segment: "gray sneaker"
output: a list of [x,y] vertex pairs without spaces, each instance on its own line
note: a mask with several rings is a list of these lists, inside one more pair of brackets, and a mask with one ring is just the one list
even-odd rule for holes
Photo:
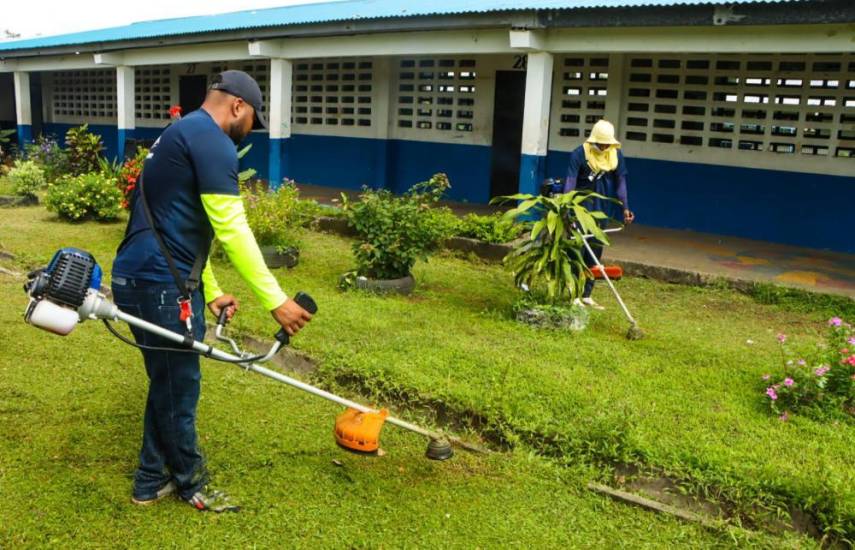
[[200,511],[209,511],[217,513],[228,512],[236,512],[240,510],[240,506],[235,505],[231,503],[228,496],[224,492],[212,490],[206,486],[188,499],[186,501]]
[[133,504],[144,506],[153,504],[174,493],[175,493],[177,488],[174,482],[171,480],[160,489],[159,489],[153,498],[147,499],[139,499],[132,496],[131,500]]

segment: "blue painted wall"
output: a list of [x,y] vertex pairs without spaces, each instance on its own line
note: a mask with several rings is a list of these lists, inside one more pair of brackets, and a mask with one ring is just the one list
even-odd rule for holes
[[[91,132],[95,133],[101,136],[105,149],[104,153],[106,158],[111,159],[116,158],[118,154],[118,133],[117,126],[113,125],[98,125],[90,124],[88,128]],[[45,123],[43,126],[43,134],[54,136],[60,144],[64,145],[64,140],[66,132],[70,129],[79,126],[75,124],[55,123]]]
[[451,200],[478,203],[488,203],[490,196],[491,147],[470,145],[393,140],[389,151],[390,187],[394,192],[403,192],[416,183],[428,180],[434,173],[443,172],[447,174],[452,185],[448,196]]
[[[735,236],[808,247],[855,253],[855,241],[849,228],[855,196],[855,177],[845,177],[655,160],[627,157],[628,176],[628,200],[639,224]],[[563,177],[568,163],[569,153],[550,151],[546,175]]]
[[[630,204],[641,224],[750,238],[816,248],[855,253],[855,242],[847,228],[855,198],[855,178],[653,160],[628,157]],[[491,148],[487,146],[305,135],[299,133],[280,143],[283,153],[281,175],[305,183],[355,189],[364,187],[385,187],[400,193],[437,172],[447,172],[452,183],[449,199],[477,203],[488,203],[490,188]],[[252,133],[243,144],[252,143],[254,147],[241,163],[241,169],[252,166],[264,180],[270,176],[270,141],[266,133]],[[567,152],[550,151],[545,161],[544,177],[564,177],[569,157]],[[89,128],[102,136],[108,158],[117,155],[118,133],[116,126],[93,125]],[[70,124],[44,124],[44,131],[62,140]],[[155,139],[163,129],[136,128],[132,137],[139,139]],[[523,156],[522,169],[540,171],[544,158]]]

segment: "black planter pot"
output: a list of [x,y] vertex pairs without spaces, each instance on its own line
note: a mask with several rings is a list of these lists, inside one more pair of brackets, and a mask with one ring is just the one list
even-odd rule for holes
[[268,267],[272,269],[284,267],[289,268],[293,268],[298,264],[299,256],[299,249],[292,247],[287,249],[283,252],[278,252],[275,246],[261,246],[261,251],[265,262]]
[[405,277],[397,279],[371,279],[359,276],[355,280],[355,287],[361,289],[381,293],[397,293],[403,295],[409,295],[413,290],[416,282],[411,274]]
[[38,198],[31,196],[14,196],[0,195],[0,206],[30,206],[39,204]]

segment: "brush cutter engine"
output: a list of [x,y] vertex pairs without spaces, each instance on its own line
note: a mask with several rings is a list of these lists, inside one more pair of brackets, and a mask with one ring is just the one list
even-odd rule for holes
[[90,292],[97,293],[101,285],[102,272],[94,257],[88,252],[75,248],[64,248],[56,252],[49,264],[44,268],[29,273],[24,288],[30,298],[25,314],[26,322],[55,334],[66,335],[71,332],[80,320],[78,310],[83,304]]

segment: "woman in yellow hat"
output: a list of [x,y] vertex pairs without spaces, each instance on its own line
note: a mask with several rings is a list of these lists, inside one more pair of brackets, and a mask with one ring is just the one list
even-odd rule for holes
[[[589,209],[606,213],[612,219],[622,219],[627,226],[634,221],[634,214],[629,210],[627,196],[627,171],[620,143],[616,140],[614,126],[606,120],[600,120],[594,125],[586,142],[572,152],[564,188],[565,193],[578,189],[593,191],[607,197],[616,198],[621,204],[594,198],[586,205]],[[604,309],[591,298],[595,280],[589,279],[586,284],[580,304],[596,309]],[[603,244],[592,238],[591,247],[598,259],[602,258]],[[589,268],[597,264],[586,251],[585,260]]]

